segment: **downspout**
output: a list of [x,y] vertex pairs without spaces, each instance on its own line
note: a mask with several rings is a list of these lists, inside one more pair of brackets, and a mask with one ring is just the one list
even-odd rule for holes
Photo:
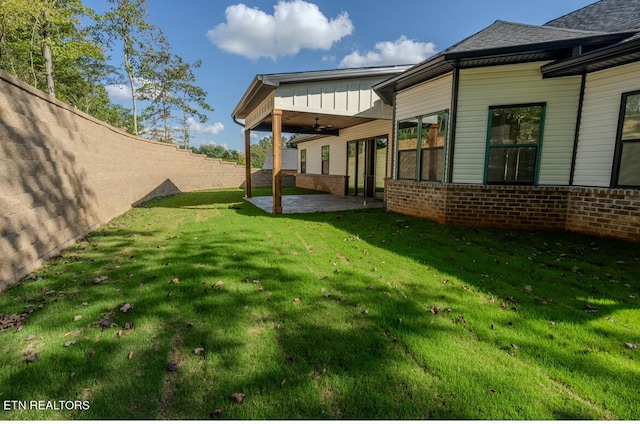
[[459,68],[454,66],[453,75],[453,81],[451,105],[450,132],[448,151],[448,160],[447,175],[445,180],[448,184],[453,182],[453,178],[455,142],[457,118],[458,97],[459,87]]
[[574,136],[574,141],[571,164],[570,173],[569,186],[573,186],[575,169],[577,158],[577,154],[581,123],[583,106],[584,102],[584,98],[586,86],[586,73],[582,73],[582,77],[579,100],[578,107],[576,124]]

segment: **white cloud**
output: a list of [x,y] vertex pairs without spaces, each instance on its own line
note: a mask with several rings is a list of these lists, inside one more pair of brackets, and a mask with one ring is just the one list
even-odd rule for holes
[[212,125],[206,125],[196,121],[193,117],[189,117],[187,121],[190,131],[196,134],[206,134],[217,135],[221,133],[224,129],[224,125],[220,122],[213,123]]
[[280,0],[274,7],[274,14],[270,15],[257,8],[250,8],[243,4],[229,6],[226,10],[226,23],[222,23],[207,32],[207,36],[211,42],[222,50],[252,59],[257,59],[261,57],[269,57],[275,60],[278,56],[295,55],[302,49],[329,50],[335,42],[352,33],[354,27],[347,13],[343,12],[334,19],[328,19],[320,10],[317,5],[301,0]]
[[[114,84],[110,85],[106,85],[105,88],[110,99],[114,101],[118,101],[131,100],[131,88],[129,85],[119,84]],[[144,84],[152,84],[152,81],[141,78],[134,78],[134,84],[137,92]]]
[[380,42],[376,43],[374,49],[363,54],[358,51],[352,53],[343,58],[338,67],[347,68],[356,67],[377,66],[406,64],[415,64],[420,62],[437,52],[435,44],[428,42],[427,43],[411,40],[404,36],[392,42]]
[[131,99],[131,91],[130,87],[123,85],[106,85],[105,89],[110,99],[114,101],[122,101]]

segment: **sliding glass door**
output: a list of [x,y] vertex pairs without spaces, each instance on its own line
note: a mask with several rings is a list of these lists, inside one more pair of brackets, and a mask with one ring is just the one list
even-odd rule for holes
[[384,181],[386,170],[387,148],[388,141],[387,137],[377,137],[377,138],[353,141],[348,143],[347,148],[347,194],[356,197],[383,199]]

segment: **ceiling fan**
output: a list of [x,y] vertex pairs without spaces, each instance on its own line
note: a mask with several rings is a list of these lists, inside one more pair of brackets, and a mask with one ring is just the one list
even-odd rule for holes
[[329,129],[333,127],[330,125],[320,125],[318,122],[319,118],[315,118],[315,124],[313,125],[313,129],[317,132],[321,132],[325,129]]

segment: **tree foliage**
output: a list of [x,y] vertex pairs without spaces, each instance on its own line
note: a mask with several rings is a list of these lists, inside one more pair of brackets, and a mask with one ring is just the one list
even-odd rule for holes
[[[159,141],[178,142],[186,148],[189,144],[189,126],[195,122],[205,123],[207,119],[205,112],[213,110],[206,101],[207,93],[197,85],[194,71],[202,62],[188,63],[171,51],[171,46],[160,29],[149,22],[146,0],[109,0],[110,8],[100,16],[91,9],[83,6],[81,0],[0,0],[0,67],[21,80],[95,117],[134,134],[141,133]],[[112,103],[105,88],[108,84],[126,84],[131,92],[131,109]],[[107,54],[116,54],[122,60],[119,66],[109,66]],[[87,26],[80,25],[82,17],[94,23]],[[138,101],[145,101],[143,114],[139,112]]]

